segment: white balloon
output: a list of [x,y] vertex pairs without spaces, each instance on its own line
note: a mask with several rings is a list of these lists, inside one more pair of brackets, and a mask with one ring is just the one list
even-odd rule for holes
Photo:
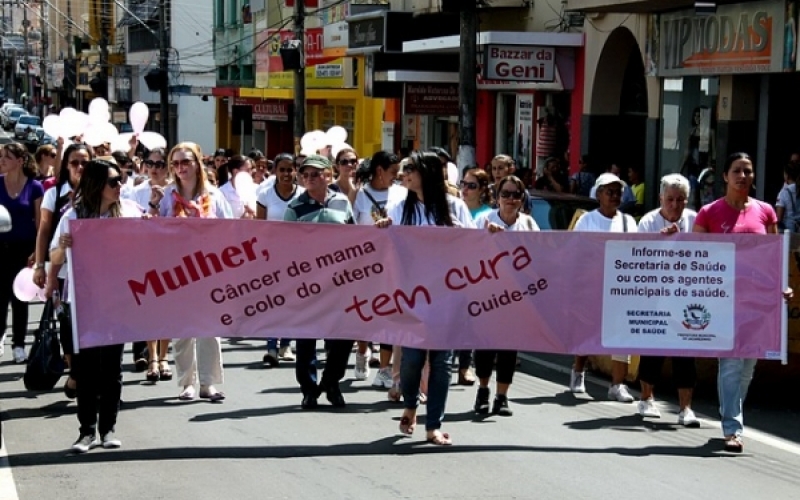
[[303,135],[300,142],[301,149],[308,150],[312,150],[316,151],[318,149],[322,146],[321,142],[325,142],[319,138],[324,138],[325,134],[322,130],[314,130]]
[[62,133],[67,137],[71,137],[83,135],[89,124],[89,118],[87,114],[79,111],[70,112],[66,117],[62,117]]
[[90,110],[89,119],[89,124],[102,124],[109,123],[111,116],[107,109],[102,111],[96,111],[93,115]]
[[45,117],[42,123],[42,126],[46,134],[54,138],[59,138],[62,134],[62,119],[57,115],[53,114]]
[[124,133],[122,134],[118,134],[111,142],[110,146],[112,152],[121,150],[127,152],[130,148],[129,142],[134,134],[132,133]]
[[334,144],[331,149],[331,155],[334,159],[338,156],[339,152],[345,149],[354,149],[349,144],[342,142],[343,143]]
[[138,138],[139,142],[145,146],[146,148],[151,150],[157,148],[161,148],[166,149],[167,145],[167,141],[160,133],[147,131],[142,133],[138,134]]
[[342,127],[337,125],[330,128],[326,133],[326,145],[333,145],[347,142],[348,135],[347,131]]
[[59,115],[62,119],[66,119],[70,117],[72,115],[77,112],[74,108],[68,107],[62,109]]
[[109,113],[109,103],[104,99],[99,97],[94,99],[89,103],[88,113],[90,117],[97,115],[105,115]]
[[[113,124],[109,122],[105,122],[100,125],[101,130],[101,134],[103,138],[103,142],[111,143],[118,137],[119,133],[117,127]],[[129,148],[125,148],[122,150],[127,152]]]
[[233,182],[236,191],[243,203],[251,208],[255,208],[256,191],[257,187],[254,182],[250,173],[246,172],[239,172],[234,178],[234,182]]
[[90,146],[95,147],[100,145],[104,143],[103,136],[102,124],[91,124],[84,130],[83,135],[83,141]]
[[144,131],[149,115],[149,109],[145,103],[140,101],[135,103],[134,103],[129,111],[129,121],[133,129],[134,133],[140,133]]

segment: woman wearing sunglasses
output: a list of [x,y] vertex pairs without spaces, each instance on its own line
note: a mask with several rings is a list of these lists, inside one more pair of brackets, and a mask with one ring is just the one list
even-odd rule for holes
[[[285,213],[289,204],[306,190],[295,183],[296,173],[294,155],[283,153],[275,157],[273,171],[275,175],[269,177],[274,179],[272,185],[262,184],[265,188],[257,190],[256,220],[283,221]],[[280,339],[280,346],[278,346],[278,339],[270,338],[267,341],[267,352],[262,359],[264,366],[270,368],[277,366],[280,360],[294,361],[295,357],[291,347],[291,339]]]
[[471,217],[476,220],[481,216],[490,212],[494,203],[492,192],[490,188],[490,177],[486,172],[478,168],[474,168],[467,171],[460,183],[461,197],[466,204],[470,212]]
[[[386,228],[393,224],[413,226],[437,226],[475,228],[475,226],[463,201],[447,193],[443,166],[440,159],[433,153],[413,152],[405,166],[408,192],[405,198],[392,202],[387,209],[388,216],[374,223],[378,228]],[[410,435],[415,431],[421,374],[427,358],[430,366],[427,400],[426,441],[436,445],[451,445],[452,441],[449,435],[441,431],[450,381],[450,366],[451,350],[425,350],[403,346],[401,365],[401,386],[405,408],[400,424],[400,432]]]
[[[507,395],[516,369],[517,352],[506,350],[475,350],[475,364],[479,385],[474,408],[475,414],[484,415],[489,413],[489,404],[490,394],[489,383],[493,367],[496,373],[496,393],[491,410],[492,415],[511,416],[514,412],[509,408]],[[522,209],[525,201],[525,187],[523,181],[512,174],[500,180],[497,184],[499,208],[481,216],[476,221],[476,226],[480,228],[486,227],[492,233],[504,231],[539,231],[540,229],[532,217],[524,213]]]
[[[36,179],[42,182],[45,190],[53,185],[58,174],[58,170],[57,153],[56,149],[53,145],[47,144],[38,147],[35,153],[34,157],[36,161],[37,169],[37,174]],[[49,185],[45,186],[45,182],[50,180]]]
[[[64,152],[61,162],[57,183],[45,192],[40,209],[40,222],[37,234],[33,281],[40,287],[46,287],[48,299],[53,290],[62,290],[67,273],[66,268],[53,267],[49,275],[45,272],[45,261],[49,259],[49,246],[55,231],[63,215],[72,205],[73,190],[77,188],[85,166],[91,160],[91,152],[85,144],[75,143],[68,146]],[[66,364],[72,368],[71,360],[73,352],[73,344],[70,326],[63,324],[59,335]],[[64,386],[65,395],[72,400],[76,397],[76,381],[70,374]]]
[[[123,344],[80,349],[80,354],[74,357],[72,373],[77,382],[78,419],[80,424],[79,438],[71,447],[75,453],[84,453],[95,447],[117,448],[122,445],[114,433],[119,409],[122,386],[122,364]],[[87,163],[75,193],[74,207],[68,210],[60,220],[50,246],[50,255],[53,266],[63,267],[66,257],[66,250],[73,244],[69,229],[69,221],[77,219],[131,217],[140,217],[141,213],[130,205],[121,204],[120,199],[122,177],[120,168],[112,161],[95,160]],[[80,287],[80,277],[76,276],[76,285]],[[98,430],[100,435],[99,442],[97,438]]]
[[[219,190],[208,183],[205,171],[201,163],[203,156],[199,145],[191,142],[184,142],[175,146],[169,154],[169,164],[175,180],[165,188],[154,187],[148,204],[150,216],[198,218],[233,218],[231,208]],[[223,372],[221,346],[219,336],[209,338],[186,338],[176,340],[174,357],[176,365],[179,384],[182,388],[178,399],[185,400],[193,400],[197,395],[195,387],[198,378],[200,387],[199,397],[219,402],[225,398],[224,394],[213,386],[223,382]]]
[[333,190],[338,191],[347,196],[351,203],[354,202],[357,191],[353,181],[354,174],[358,166],[358,158],[355,150],[351,148],[346,148],[338,151],[335,158],[335,166],[338,171],[338,175],[335,181],[331,187]]

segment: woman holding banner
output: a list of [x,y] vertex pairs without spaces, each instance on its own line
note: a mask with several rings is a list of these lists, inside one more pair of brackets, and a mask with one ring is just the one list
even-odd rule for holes
[[[413,152],[403,169],[406,175],[408,192],[404,199],[393,201],[387,209],[387,217],[379,220],[374,225],[384,229],[394,223],[410,226],[437,226],[475,228],[464,201],[448,194],[441,160],[433,153]],[[450,380],[450,365],[451,351],[441,350],[426,350],[408,347],[402,347],[401,384],[405,409],[399,427],[402,434],[411,435],[415,431],[421,374],[427,358],[430,366],[427,401],[426,440],[434,445],[451,445],[452,441],[449,435],[440,431],[444,415]]]
[[[219,190],[208,183],[205,171],[201,163],[203,156],[199,146],[191,141],[177,144],[170,152],[168,160],[175,181],[165,188],[153,187],[149,204],[149,212],[150,216],[173,217],[226,218],[233,218],[231,208]],[[176,365],[179,386],[183,388],[178,397],[182,400],[193,400],[197,395],[195,387],[198,378],[200,386],[199,397],[216,402],[225,399],[224,394],[213,386],[223,382],[223,370],[220,337],[208,338],[187,338],[177,339],[174,344],[175,349],[174,358]]]
[[[474,407],[475,414],[484,415],[489,414],[489,382],[493,367],[496,372],[496,395],[491,409],[492,414],[512,417],[513,413],[508,404],[507,392],[512,382],[516,367],[517,351],[503,350],[476,350],[474,357],[479,386]],[[497,183],[498,202],[499,208],[479,217],[476,221],[477,228],[488,228],[490,233],[505,231],[539,231],[540,229],[532,217],[522,212],[523,202],[525,198],[525,186],[521,179],[512,175],[504,178]],[[467,173],[465,180],[469,179],[471,174]]]
[[[697,214],[692,210],[686,208],[690,194],[690,181],[681,174],[668,174],[661,179],[660,194],[660,207],[644,215],[638,224],[638,232],[659,233],[666,235],[691,232]],[[672,357],[673,379],[678,390],[680,411],[677,424],[696,429],[700,424],[691,407],[693,392],[697,377],[696,372],[695,359],[690,357]],[[639,375],[641,387],[641,397],[636,409],[642,417],[660,418],[660,412],[656,406],[653,394],[655,382],[659,380],[665,358],[661,356],[640,356]]]
[[[701,233],[741,233],[776,234],[778,221],[776,213],[770,205],[749,196],[754,180],[754,169],[752,161],[748,154],[739,152],[729,156],[724,165],[723,178],[726,184],[726,191],[723,197],[701,208],[697,215],[693,231]],[[719,358],[718,393],[720,404],[721,424],[725,440],[725,451],[739,453],[743,451],[743,402],[746,397],[756,364],[757,359]],[[794,294],[790,288],[782,292],[786,301]]]
[[[356,224],[365,225],[374,225],[376,221],[386,217],[386,207],[390,200],[400,200],[406,197],[407,189],[394,183],[400,169],[400,160],[396,155],[383,151],[377,151],[369,160],[365,161],[365,167],[357,170],[355,184],[361,186],[355,196],[353,207],[354,217]],[[392,359],[393,347],[387,344],[381,344],[379,354],[379,369],[372,383],[374,387],[389,389],[393,388],[393,378],[390,364]],[[360,380],[366,379],[369,369],[367,353],[368,343],[359,341],[359,347],[356,360],[356,378]],[[393,393],[399,393],[398,386]]]
[[[595,182],[596,194],[599,206],[596,210],[583,214],[577,222],[573,230],[578,231],[625,232],[637,232],[637,225],[635,220],[630,216],[619,211],[623,191],[628,185],[613,173],[606,173],[599,176]],[[608,391],[608,398],[619,402],[632,403],[634,399],[624,382],[627,372],[630,356],[613,355],[612,360],[612,384]],[[570,390],[574,393],[585,393],[585,366],[589,356],[575,356],[570,382]]]
[[[72,375],[77,383],[78,418],[80,425],[79,437],[71,449],[77,453],[84,453],[95,447],[117,448],[122,445],[114,433],[119,409],[122,386],[122,364],[123,344],[87,348],[82,348],[79,355],[73,357]],[[120,199],[122,177],[120,168],[113,162],[95,159],[84,166],[82,176],[75,192],[74,207],[68,210],[60,220],[50,245],[50,257],[53,266],[62,266],[66,259],[67,249],[73,244],[69,229],[69,221],[77,219],[130,217],[140,217],[141,213],[130,205],[121,204]],[[96,432],[99,431],[101,439],[97,441]]]

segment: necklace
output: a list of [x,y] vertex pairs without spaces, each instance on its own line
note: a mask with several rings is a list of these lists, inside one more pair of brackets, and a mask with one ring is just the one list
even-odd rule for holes
[[20,194],[27,182],[27,178],[23,177],[22,184],[12,189],[8,176],[5,176],[4,178],[6,190],[10,198],[17,198]]

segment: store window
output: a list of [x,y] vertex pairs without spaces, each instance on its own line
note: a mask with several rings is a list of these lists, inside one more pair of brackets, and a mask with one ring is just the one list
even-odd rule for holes
[[689,207],[696,208],[709,198],[713,199],[714,193],[710,191],[703,196],[703,187],[699,182],[708,180],[710,185],[714,181],[713,174],[715,166],[717,102],[719,91],[719,77],[698,77],[666,78],[662,80],[662,128],[659,177],[671,173],[680,173],[689,178],[693,191]]

